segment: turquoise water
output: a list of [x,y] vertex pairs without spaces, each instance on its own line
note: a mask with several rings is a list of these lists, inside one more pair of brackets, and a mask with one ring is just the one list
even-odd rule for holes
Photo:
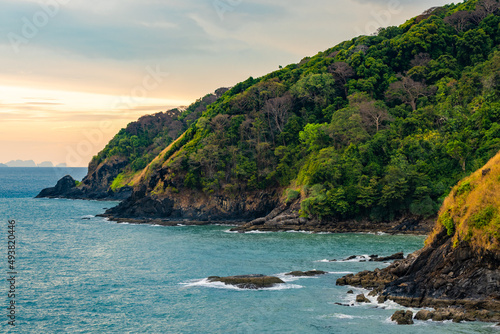
[[[389,255],[399,251],[411,252],[423,246],[424,237],[351,234],[256,233],[246,234],[229,233],[226,226],[190,227],[186,226],[168,227],[122,224],[116,224],[95,216],[116,203],[66,200],[32,199],[41,188],[53,185],[66,171],[38,168],[0,169],[0,214],[2,225],[0,236],[0,271],[2,276],[7,277],[7,219],[17,219],[17,236],[16,327],[7,324],[7,281],[0,283],[4,314],[0,319],[0,331],[24,333],[385,333],[482,333],[499,333],[491,324],[479,323],[462,324],[421,322],[403,329],[387,320],[399,306],[391,304],[355,304],[353,295],[347,295],[348,287],[337,287],[334,281],[345,273],[377,268],[381,263],[345,262],[326,262],[321,260],[343,258],[355,254],[370,254]],[[206,282],[205,278],[214,275],[264,274],[281,276],[287,271],[313,269],[329,271],[325,276],[289,280],[280,288],[254,291],[240,290]],[[70,173],[80,180],[86,169],[71,169]],[[338,306],[334,302],[351,303],[352,307]]]

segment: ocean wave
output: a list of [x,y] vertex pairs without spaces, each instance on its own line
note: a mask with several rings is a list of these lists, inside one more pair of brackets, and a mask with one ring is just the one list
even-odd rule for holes
[[225,233],[236,234],[240,232],[236,231],[232,231],[229,229],[227,230],[222,231]]
[[244,233],[247,234],[269,234],[274,232],[268,231],[260,231],[256,230],[254,231],[249,231]]
[[371,259],[369,255],[359,255],[361,256],[356,256],[356,257],[352,259],[338,260],[332,260],[324,259],[315,261],[313,262],[331,263],[329,262],[342,263],[363,262],[367,262]]
[[178,284],[188,287],[204,287],[222,289],[230,290],[245,291],[250,291],[268,290],[270,291],[279,290],[296,289],[301,288],[304,286],[293,284],[276,284],[275,286],[267,288],[251,289],[245,289],[232,285],[227,285],[222,282],[212,282],[207,279],[209,278],[205,278],[200,280],[194,280],[190,282],[182,283]]
[[82,219],[88,219],[95,218],[95,216],[93,215],[85,215],[80,218]]

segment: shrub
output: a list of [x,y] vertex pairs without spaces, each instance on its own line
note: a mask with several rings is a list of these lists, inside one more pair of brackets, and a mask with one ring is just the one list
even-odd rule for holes
[[440,215],[438,221],[440,223],[447,229],[447,234],[450,236],[454,235],[455,231],[455,225],[453,219],[448,211],[445,213]]
[[284,202],[288,203],[295,200],[300,197],[300,192],[296,190],[292,189],[287,189],[286,192],[286,201]]
[[491,205],[484,208],[470,217],[470,225],[476,228],[480,229],[489,225],[490,223],[496,215],[497,211],[495,207]]

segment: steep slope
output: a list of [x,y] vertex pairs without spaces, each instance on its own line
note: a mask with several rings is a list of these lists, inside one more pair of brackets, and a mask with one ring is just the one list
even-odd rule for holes
[[419,223],[435,216],[443,200],[457,181],[489,160],[500,148],[500,56],[499,3],[495,0],[470,0],[460,4],[434,8],[400,26],[381,29],[376,36],[362,36],[257,79],[250,78],[236,85],[210,106],[179,140],[147,167],[134,184],[134,195],[107,213],[116,218],[153,218],[215,221],[224,220],[249,220],[272,214],[267,218],[258,220],[245,228],[332,230],[341,222],[363,222],[366,226],[386,223],[393,231],[410,230],[427,232]]
[[200,117],[208,105],[212,103],[228,89],[220,88],[213,94],[209,94],[195,102],[185,110],[175,109],[150,115],[143,116],[138,120],[129,124],[117,134],[99,154],[95,156],[89,164],[87,176],[80,182],[74,182],[74,187],[52,188],[42,192],[36,197],[62,197],[80,199],[122,200],[130,196],[132,191],[133,179],[146,167],[169,145],[182,135],[187,128]]
[[442,206],[434,232],[429,236],[423,249],[381,271],[375,272],[362,272],[355,276],[340,278],[339,284],[363,285],[367,287],[379,287],[384,299],[388,298],[406,306],[427,307],[459,306],[465,308],[471,317],[483,320],[500,321],[500,152],[482,168],[463,180],[454,187]]

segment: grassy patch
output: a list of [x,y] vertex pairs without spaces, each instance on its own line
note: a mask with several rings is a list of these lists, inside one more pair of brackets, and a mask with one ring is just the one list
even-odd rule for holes
[[113,181],[110,187],[113,192],[114,192],[118,189],[123,187],[126,186],[126,178],[124,173],[120,173]]
[[472,215],[469,224],[475,228],[481,229],[489,225],[493,219],[494,219],[497,214],[497,210],[494,206],[490,205],[489,205],[478,212]]

